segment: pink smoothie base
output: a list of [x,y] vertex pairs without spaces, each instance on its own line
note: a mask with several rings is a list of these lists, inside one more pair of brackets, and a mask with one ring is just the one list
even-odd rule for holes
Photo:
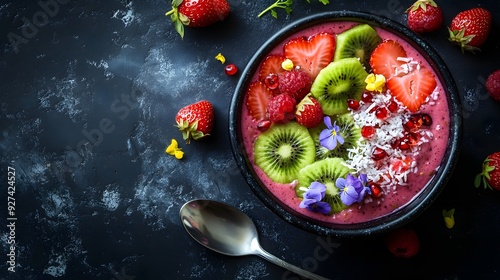
[[[439,168],[447,147],[449,135],[449,109],[446,94],[440,81],[435,74],[439,99],[434,101],[432,105],[426,104],[421,107],[420,112],[425,112],[432,117],[433,123],[430,128],[434,136],[431,142],[423,144],[417,159],[418,165],[418,173],[409,173],[407,186],[397,186],[397,195],[391,194],[370,203],[353,204],[350,208],[330,216],[312,212],[299,207],[300,201],[290,184],[279,184],[272,181],[267,176],[259,167],[254,164],[253,153],[254,143],[260,132],[257,128],[257,123],[249,116],[246,106],[242,106],[241,119],[241,125],[244,149],[256,174],[269,193],[281,204],[289,208],[292,212],[333,227],[337,224],[356,224],[374,220],[392,213],[410,203],[425,187]],[[331,22],[313,26],[298,32],[286,39],[268,54],[283,54],[283,44],[289,40],[301,36],[308,36],[321,32],[337,34],[358,24],[354,22]],[[432,71],[433,69],[420,53],[406,41],[383,29],[374,27],[383,40],[388,39],[395,40],[403,46],[408,56],[419,62],[423,66]],[[251,80],[257,80],[256,72]]]

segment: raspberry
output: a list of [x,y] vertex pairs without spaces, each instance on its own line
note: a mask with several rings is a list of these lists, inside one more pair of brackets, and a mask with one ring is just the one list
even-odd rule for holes
[[497,101],[500,101],[500,70],[495,71],[489,75],[486,81],[486,88],[492,98]]
[[288,122],[295,117],[295,112],[296,100],[291,96],[287,94],[279,94],[274,96],[270,99],[268,104],[267,109],[269,116],[269,120],[273,122],[284,123]]
[[303,99],[309,92],[312,84],[312,80],[310,76],[304,71],[299,69],[292,69],[294,70],[282,72],[279,76],[279,89],[280,93],[285,94],[291,95],[297,102]]

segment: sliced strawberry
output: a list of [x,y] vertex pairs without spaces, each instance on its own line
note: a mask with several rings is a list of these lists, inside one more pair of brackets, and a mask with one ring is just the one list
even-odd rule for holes
[[256,121],[267,119],[267,114],[266,110],[269,100],[273,95],[272,91],[263,83],[259,81],[254,81],[256,82],[251,83],[248,90],[247,95],[247,106],[250,116]]
[[260,66],[258,79],[263,82],[264,82],[266,77],[271,74],[275,74],[277,75],[285,71],[282,67],[282,63],[285,59],[286,58],[280,55],[268,55],[264,60],[261,66]]
[[395,75],[397,68],[401,66],[404,62],[398,60],[398,57],[405,57],[407,56],[406,52],[402,46],[398,43],[392,40],[386,40],[377,46],[377,47],[372,53],[370,60],[370,64],[372,71],[376,74],[381,74],[388,79]]
[[314,35],[308,38],[306,37],[301,37],[293,39],[286,43],[284,47],[284,51],[285,57],[293,61],[295,66],[299,66],[307,72],[314,79],[320,71],[332,61],[335,49],[335,39],[332,34],[323,32]]
[[428,70],[423,67],[420,67],[401,77],[395,76],[387,81],[387,86],[393,96],[405,105],[410,111],[414,112],[418,111],[420,107],[426,100],[429,95],[433,92],[437,85],[434,75]]

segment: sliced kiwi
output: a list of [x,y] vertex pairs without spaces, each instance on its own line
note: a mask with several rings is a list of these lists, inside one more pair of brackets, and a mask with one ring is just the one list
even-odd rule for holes
[[293,121],[286,124],[275,124],[257,138],[254,147],[254,156],[255,164],[263,170],[268,176],[272,180],[279,183],[289,183],[297,179],[299,171],[304,167],[315,161],[315,149],[314,142],[307,129]]
[[327,158],[313,163],[300,170],[297,187],[295,189],[297,196],[302,198],[304,193],[312,182],[318,182],[324,184],[326,188],[325,196],[322,200],[330,204],[331,208],[331,213],[337,213],[349,207],[341,202],[340,195],[340,191],[335,184],[337,178],[345,178],[352,170],[345,165],[345,161],[340,158]]
[[339,34],[336,39],[336,47],[333,61],[345,58],[355,57],[359,58],[362,64],[368,69],[370,69],[369,60],[372,52],[382,41],[381,37],[377,33],[369,24],[360,24],[345,31]]
[[325,128],[326,130],[326,125],[323,124],[317,127],[310,129],[310,133],[315,143],[316,153],[316,160],[321,160],[326,158],[339,157],[347,161],[349,150],[358,146],[359,141],[363,139],[361,133],[361,128],[355,124],[353,117],[351,113],[344,113],[332,118],[332,125],[335,121],[335,125],[339,126],[339,134],[343,137],[344,141],[343,145],[338,144],[332,151],[320,145],[319,135]]
[[363,92],[366,86],[365,80],[368,75],[361,63],[357,58],[345,58],[332,62],[320,71],[313,83],[310,91],[314,97],[318,100],[322,107],[324,114],[329,115],[341,114],[347,112],[347,99],[353,99],[360,100],[362,92]]

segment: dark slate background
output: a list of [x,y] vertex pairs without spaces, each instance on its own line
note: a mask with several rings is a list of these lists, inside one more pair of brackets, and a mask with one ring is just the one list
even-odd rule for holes
[[[444,192],[430,209],[410,224],[421,236],[421,252],[413,259],[406,260],[393,258],[384,246],[382,237],[365,240],[345,241],[305,232],[278,218],[255,197],[240,174],[229,147],[228,119],[229,105],[238,77],[225,76],[222,64],[213,58],[221,52],[242,70],[258,47],[282,27],[305,16],[328,10],[347,10],[371,12],[405,24],[404,10],[414,1],[337,1],[325,6],[314,0],[295,0],[291,16],[279,11],[279,19],[257,14],[274,1],[230,0],[231,14],[224,22],[202,29],[188,29],[182,41],[165,15],[170,1],[128,1],[66,0],[10,1],[0,3],[1,78],[0,116],[1,216],[4,226],[0,227],[0,279],[298,279],[282,269],[257,257],[227,257],[205,249],[187,235],[180,223],[178,212],[183,203],[194,198],[209,198],[224,201],[241,209],[256,222],[263,248],[287,261],[333,279],[423,279],[498,279],[500,275],[500,193],[474,188],[473,181],[485,157],[491,152],[500,150],[500,105],[488,97],[483,83],[490,72],[500,68],[500,6],[498,1],[438,1],[444,10],[445,24],[459,11],[478,6],[490,9],[494,16],[492,33],[482,52],[476,55],[464,54],[447,42],[447,29],[423,36],[440,54],[450,69],[459,89],[463,104],[464,138],[458,166]],[[188,145],[181,142],[185,157],[181,162],[163,152],[172,138],[182,139],[173,125],[177,109],[201,99],[211,100],[215,107],[217,124],[211,138]],[[15,232],[7,227],[8,167],[15,168]],[[441,211],[455,207],[456,226],[452,229],[445,228]],[[16,242],[15,273],[7,271],[12,237]]]

